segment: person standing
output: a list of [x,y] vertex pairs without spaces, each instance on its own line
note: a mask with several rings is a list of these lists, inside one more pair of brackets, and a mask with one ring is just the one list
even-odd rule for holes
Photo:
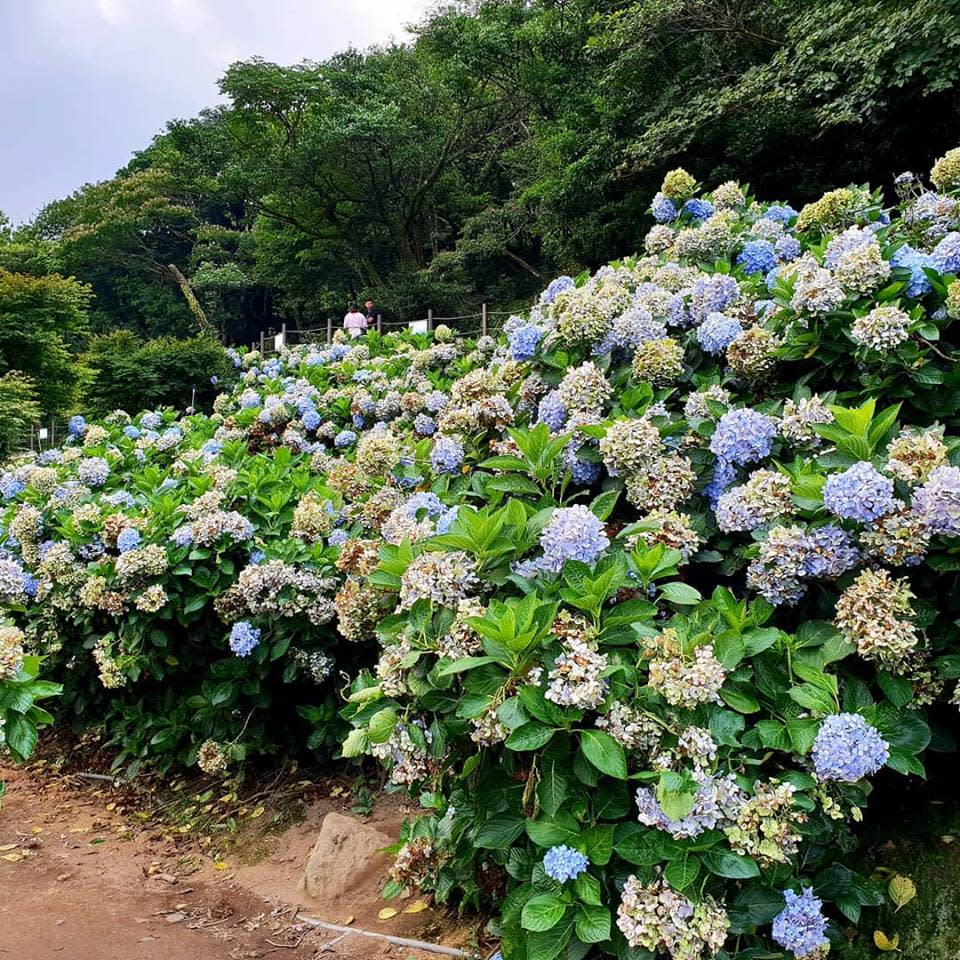
[[379,312],[376,307],[375,303],[371,298],[365,301],[365,309],[368,327],[379,330]]
[[343,327],[353,339],[362,336],[366,332],[368,325],[368,318],[361,312],[360,312],[356,303],[349,303],[348,311],[344,318]]

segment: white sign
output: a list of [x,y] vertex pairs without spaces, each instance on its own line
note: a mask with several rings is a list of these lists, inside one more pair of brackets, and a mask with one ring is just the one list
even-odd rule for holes
[[274,340],[274,349],[279,352],[284,346],[284,335],[282,332],[275,335]]
[[409,322],[408,325],[409,330],[414,333],[424,333],[428,332],[428,321],[424,319]]
[[46,427],[38,429],[38,439],[43,440],[47,440],[49,435],[48,430]]

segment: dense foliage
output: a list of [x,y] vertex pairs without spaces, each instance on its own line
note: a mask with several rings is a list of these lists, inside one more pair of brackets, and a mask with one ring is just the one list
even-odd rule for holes
[[312,327],[372,294],[387,315],[462,314],[482,301],[506,305],[535,292],[556,272],[593,268],[639,243],[648,224],[646,205],[665,169],[682,162],[707,183],[738,175],[765,198],[789,191],[797,202],[817,196],[837,180],[888,184],[891,172],[920,165],[953,143],[960,59],[956,0],[814,0],[457,0],[440,4],[416,26],[413,42],[286,66],[255,60],[232,65],[220,82],[226,102],[190,120],[175,121],[110,181],[86,186],[43,210],[34,224],[14,233],[20,262],[53,260],[60,271],[91,284],[97,296],[90,321],[97,332],[126,327],[141,336],[192,335],[208,323],[224,331],[228,342],[252,342],[269,325]]
[[193,405],[208,410],[224,383],[230,381],[232,366],[220,342],[208,335],[180,339],[165,337],[143,342],[129,331],[120,330],[91,337],[82,359],[90,371],[90,382],[84,392],[83,410],[88,414],[102,416],[118,408],[132,409]]
[[[684,169],[670,171],[653,200],[643,254],[552,281],[529,311],[508,321],[502,339],[458,340],[449,329],[295,348],[272,358],[231,353],[240,383],[217,398],[212,416],[161,411],[71,422],[71,441],[5,472],[0,595],[12,619],[7,661],[43,654],[73,716],[105,726],[124,759],[193,762],[212,772],[253,753],[292,749],[299,737],[320,748],[342,739],[344,757],[373,756],[425,809],[407,828],[387,894],[420,885],[445,901],[490,908],[506,960],[577,958],[823,957],[845,924],[883,901],[883,890],[845,865],[875,781],[883,795],[924,770],[925,750],[955,750],[960,509],[960,343],[960,148],[935,163],[929,188],[911,174],[898,178],[899,206],[860,185],[832,191],[801,208],[758,201],[733,180],[704,193]],[[339,720],[335,670],[352,677]]]

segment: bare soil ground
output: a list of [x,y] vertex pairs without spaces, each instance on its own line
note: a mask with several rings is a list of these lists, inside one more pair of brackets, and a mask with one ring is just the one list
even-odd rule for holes
[[[349,790],[342,785],[320,785],[299,809],[298,821],[282,830],[270,827],[269,797],[265,815],[245,825],[227,841],[215,841],[152,819],[136,809],[140,799],[108,783],[0,767],[8,791],[0,809],[0,960],[255,960],[268,957],[289,960],[324,957],[429,960],[437,955],[353,935],[340,935],[305,925],[302,915],[352,927],[470,950],[475,931],[415,896],[386,905],[381,896],[388,858],[373,859],[339,902],[312,902],[299,887],[303,868],[327,812],[350,814]],[[376,804],[367,822],[394,838],[407,811],[397,801],[387,797]],[[383,920],[379,917],[385,906],[395,907],[397,915]]]

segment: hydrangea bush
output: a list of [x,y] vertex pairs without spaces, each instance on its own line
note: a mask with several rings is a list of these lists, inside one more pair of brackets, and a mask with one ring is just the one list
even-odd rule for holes
[[665,178],[643,254],[579,277],[554,279],[526,316],[511,318],[500,337],[470,341],[405,334],[287,350],[274,359],[235,355],[240,382],[218,399],[212,418],[161,411],[75,424],[64,448],[11,468],[0,480],[4,501],[0,593],[31,651],[47,655],[73,713],[101,720],[128,757],[172,756],[216,772],[245,753],[289,748],[306,720],[314,747],[339,737],[333,672],[347,672],[344,757],[370,756],[424,808],[406,828],[386,894],[420,886],[442,901],[488,909],[506,960],[822,957],[845,925],[883,900],[879,889],[844,865],[875,781],[887,792],[922,772],[926,749],[953,750],[959,650],[960,443],[955,435],[960,396],[952,324],[960,315],[960,151],[935,166],[932,190],[904,175],[894,210],[866,187],[841,188],[800,209],[757,201],[733,181],[704,194],[682,169]]
[[960,473],[955,421],[960,399],[952,323],[960,316],[958,183],[930,190],[911,175],[898,179],[902,203],[890,210],[865,186],[838,190],[802,208],[756,202],[735,182],[700,195],[692,178],[675,170],[656,199],[645,254],[551,284],[527,316],[508,322],[503,345],[476,344],[470,370],[453,383],[417,488],[451,521],[381,536],[379,565],[364,580],[395,611],[376,626],[382,650],[375,670],[353,683],[345,756],[372,755],[384,763],[395,786],[412,789],[426,811],[407,827],[387,895],[418,886],[441,899],[496,908],[491,927],[507,960],[608,955],[624,958],[823,957],[864,908],[881,904],[883,891],[845,866],[875,780],[893,791],[902,776],[922,776],[925,749],[952,749],[960,657],[956,635]]

